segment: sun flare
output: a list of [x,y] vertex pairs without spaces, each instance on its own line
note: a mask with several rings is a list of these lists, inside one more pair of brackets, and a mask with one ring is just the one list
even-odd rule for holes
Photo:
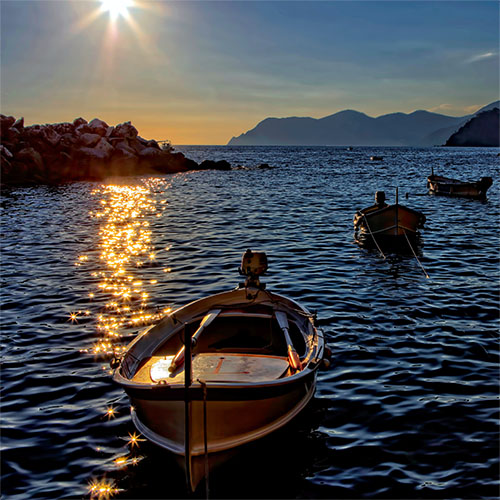
[[101,12],[109,12],[110,17],[114,20],[121,16],[127,18],[128,16],[128,8],[132,6],[133,4],[132,0],[101,0]]

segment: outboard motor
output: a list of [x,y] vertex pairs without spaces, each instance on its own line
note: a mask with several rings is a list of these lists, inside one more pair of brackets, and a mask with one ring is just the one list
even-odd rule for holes
[[479,183],[478,183],[481,190],[482,191],[485,193],[488,188],[492,186],[493,180],[491,177],[482,177],[479,181]]
[[266,287],[260,283],[259,277],[267,272],[268,266],[267,256],[265,252],[252,252],[249,248],[243,255],[239,271],[241,275],[247,276],[244,286],[246,288],[250,286],[263,289]]

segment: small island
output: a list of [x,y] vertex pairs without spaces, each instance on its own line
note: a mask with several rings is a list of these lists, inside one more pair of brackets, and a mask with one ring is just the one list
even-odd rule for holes
[[146,140],[139,136],[137,130],[130,121],[111,126],[102,120],[95,118],[89,122],[81,117],[69,122],[51,124],[24,126],[24,119],[1,114],[0,119],[0,134],[1,182],[1,186],[49,184],[53,185],[82,180],[100,181],[108,177],[153,174],[166,174],[206,169],[231,170],[231,165],[225,160],[216,161],[206,160],[200,164],[178,152],[166,141]]

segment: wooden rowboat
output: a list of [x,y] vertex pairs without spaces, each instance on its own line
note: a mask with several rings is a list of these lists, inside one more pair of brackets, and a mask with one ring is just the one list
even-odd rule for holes
[[398,203],[398,196],[396,190],[396,203],[388,206],[385,202],[385,193],[380,191],[376,193],[376,204],[372,206],[356,212],[353,219],[355,231],[355,237],[358,241],[369,244],[394,243],[400,240],[415,239],[419,233],[419,229],[423,228],[426,218],[422,213],[405,206]]
[[427,179],[427,186],[430,194],[463,197],[477,199],[485,199],[487,190],[491,187],[493,181],[491,177],[482,177],[479,181],[468,182],[459,180],[436,175],[434,175],[434,170],[432,173]]
[[246,282],[236,289],[197,300],[173,312],[139,335],[128,347],[114,373],[113,379],[128,393],[132,406],[132,418],[138,431],[151,441],[175,454],[185,472],[188,488],[194,492],[202,478],[207,479],[210,470],[224,461],[243,445],[254,441],[284,426],[303,410],[315,392],[317,372],[324,360],[325,346],[323,338],[315,328],[313,315],[293,300],[265,290],[258,277],[268,268],[265,253],[247,251],[243,256],[241,272],[247,276]]

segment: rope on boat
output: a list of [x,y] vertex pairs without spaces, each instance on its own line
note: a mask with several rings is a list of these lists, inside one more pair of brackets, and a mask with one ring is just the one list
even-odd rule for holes
[[185,374],[184,378],[185,386],[185,464],[186,480],[188,491],[191,491],[191,477],[192,473],[191,468],[191,463],[190,434],[191,420],[190,409],[189,388],[192,382],[191,377],[191,336],[188,341],[188,335],[184,334],[185,357],[184,368]]
[[409,239],[405,230],[403,228],[403,232],[405,236],[409,246],[412,251],[415,258],[419,264],[423,271],[427,279],[429,279],[429,276],[425,269],[418,258]]
[[203,391],[203,418],[204,440],[204,448],[205,470],[205,481],[206,499],[209,500],[209,467],[208,444],[208,434],[207,427],[208,429],[207,420],[207,385],[205,380],[197,379],[202,387]]
[[385,260],[386,258],[380,247],[377,242],[373,233],[368,223],[368,221],[365,214],[363,214],[363,217],[365,221],[367,228],[373,240],[383,259]]

